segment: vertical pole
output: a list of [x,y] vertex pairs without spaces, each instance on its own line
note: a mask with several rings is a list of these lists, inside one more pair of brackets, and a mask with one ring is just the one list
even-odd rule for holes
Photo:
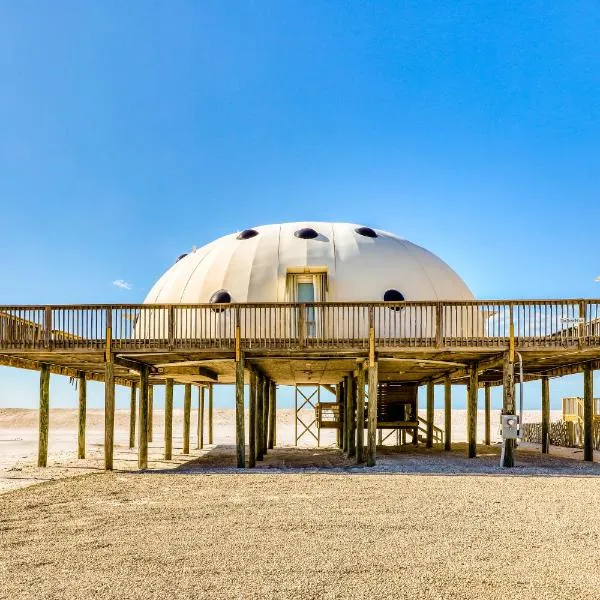
[[444,434],[444,447],[445,451],[451,451],[452,447],[452,437],[451,433],[452,425],[452,386],[450,377],[446,375],[444,382],[444,415],[445,419]]
[[131,386],[130,393],[130,417],[129,440],[129,449],[134,448],[135,444],[136,418],[136,403],[136,395],[137,385],[134,381]]
[[477,454],[477,447],[476,443],[478,400],[478,393],[479,383],[477,365],[475,362],[470,369],[470,376],[468,390],[467,415],[468,439],[468,458],[475,458]]
[[148,377],[148,366],[142,365],[140,372],[139,414],[138,435],[138,468],[141,470],[147,469],[148,465],[148,436],[147,438],[148,429],[147,425],[148,421],[148,392],[149,388]]
[[275,382],[271,380],[270,382],[269,403],[269,418],[268,445],[268,449],[273,449],[275,445],[275,441],[276,433],[275,435],[276,425],[276,386]]
[[114,362],[111,355],[109,360],[105,363],[105,449],[105,470],[113,470],[114,438],[115,400]]
[[426,427],[426,448],[432,448],[433,444],[433,437],[434,415],[434,385],[433,380],[430,379],[427,383],[427,396],[426,419],[427,420]]
[[369,365],[368,382],[368,424],[367,447],[367,466],[374,466],[376,462],[376,441],[377,419],[377,402],[378,380],[378,365],[376,361]]
[[80,371],[78,374],[78,459],[85,459],[86,441],[86,381],[84,372]]
[[153,442],[153,396],[154,386],[149,384],[148,397],[148,442]]
[[584,414],[583,418],[584,422],[584,461],[593,462],[593,457],[594,444],[593,437],[593,415],[594,411],[593,388],[593,371],[589,363],[584,366]]
[[262,434],[262,443],[263,455],[266,455],[268,450],[268,443],[267,445],[268,438],[269,408],[269,404],[270,382],[268,378],[264,376],[263,381],[263,407],[262,416],[263,418],[261,434]]
[[49,417],[49,394],[50,372],[50,366],[42,363],[40,373],[40,397],[39,420],[39,434],[38,457],[38,467],[47,467],[48,443]]
[[549,386],[549,376],[542,376],[541,384],[542,398],[542,432],[541,449],[542,453],[547,454],[549,453],[549,443],[550,421],[550,409]]
[[183,454],[189,454],[190,450],[190,432],[191,410],[191,384],[187,383],[184,386],[184,409],[183,436]]
[[345,375],[344,379],[345,413],[345,451],[347,456],[350,457],[350,447],[351,425],[351,377]]
[[348,403],[349,413],[349,425],[348,448],[348,457],[356,457],[356,405],[356,382],[353,375],[348,378],[348,393],[349,399]]
[[197,449],[203,449],[204,441],[204,410],[205,390],[204,386],[198,386],[198,412],[197,435]]
[[348,417],[347,398],[347,379],[345,376],[341,384],[342,396],[341,394],[342,406],[343,421],[342,430],[342,449],[345,453],[347,450],[347,421]]
[[235,390],[236,406],[236,444],[237,468],[245,468],[245,442],[244,419],[244,358],[240,351],[237,357],[236,364],[236,386]]
[[251,368],[250,373],[249,404],[249,446],[248,467],[251,468],[255,467],[256,461],[256,412],[257,390],[257,378],[255,370]]
[[167,378],[165,384],[165,412],[164,416],[165,420],[164,427],[164,440],[165,444],[164,455],[165,460],[172,460],[172,443],[173,421],[173,386],[174,384],[173,379]]
[[[257,390],[256,409],[257,413],[255,434],[257,447],[256,454],[256,460],[262,461],[264,457],[263,440],[263,415],[264,393],[264,388],[263,377],[261,374],[257,374]],[[297,418],[296,420],[296,427],[297,425]]]
[[208,388],[209,392],[208,396],[208,444],[211,445],[213,444],[213,384],[211,383]]
[[485,436],[484,443],[489,446],[491,443],[491,386],[489,382],[485,382]]
[[337,440],[337,446],[341,449],[343,445],[342,443],[343,423],[343,413],[342,390],[342,386],[339,382],[336,387],[336,402],[338,410],[338,417]]
[[361,464],[364,460],[364,432],[365,410],[365,373],[364,364],[360,364],[358,367],[357,380],[357,392],[356,396],[357,402],[357,419],[356,442],[356,464]]
[[[514,400],[514,362],[512,359],[511,352],[506,352],[504,356],[503,367],[503,414],[514,414],[515,409]],[[515,440],[511,439],[503,440],[503,444],[501,456],[501,466],[506,467],[514,467],[514,456]]]

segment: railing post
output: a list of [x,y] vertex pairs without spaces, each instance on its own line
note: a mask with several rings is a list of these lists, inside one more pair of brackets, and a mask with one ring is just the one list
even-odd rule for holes
[[105,358],[106,362],[112,361],[112,308],[106,308],[106,321],[105,344]]
[[586,311],[586,302],[582,300],[579,303],[579,315],[578,338],[578,345],[580,349],[584,344],[584,340],[587,345],[586,334],[586,330],[587,318]]
[[442,347],[443,343],[443,308],[441,303],[436,304],[436,347]]
[[169,349],[173,349],[174,345],[175,337],[175,308],[171,305],[168,309],[168,345]]
[[52,332],[52,310],[50,306],[46,306],[44,316],[44,347],[48,348],[51,344]]
[[306,311],[306,305],[304,304],[299,305],[298,326],[298,342],[301,347],[305,345],[306,341],[305,323]]

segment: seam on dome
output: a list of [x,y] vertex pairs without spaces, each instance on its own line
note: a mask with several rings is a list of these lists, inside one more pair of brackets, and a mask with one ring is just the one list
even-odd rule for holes
[[180,304],[182,301],[182,299],[189,284],[191,279],[198,268],[203,262],[206,258],[214,252],[214,248],[211,248],[210,251],[205,254],[200,260],[194,268],[190,274],[190,275],[183,288],[179,298]]
[[413,251],[409,244],[406,240],[398,239],[398,240],[405,248],[412,257],[418,263],[430,284],[432,289],[435,296],[435,300],[439,300],[439,296],[438,296],[436,287],[435,286],[426,269],[423,264],[419,258]]

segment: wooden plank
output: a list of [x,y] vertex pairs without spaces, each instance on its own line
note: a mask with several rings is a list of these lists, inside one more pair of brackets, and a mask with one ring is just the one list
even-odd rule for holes
[[245,442],[244,419],[244,357],[242,352],[240,352],[236,364],[236,382],[235,391],[236,413],[236,446],[237,468],[245,468]]
[[38,467],[47,467],[48,443],[49,417],[49,395],[50,373],[49,364],[42,364],[40,372],[40,394],[39,417],[39,431],[38,454]]
[[109,359],[105,364],[105,437],[104,444],[105,470],[113,470],[114,441],[115,398],[114,363]]
[[489,382],[486,382],[484,387],[485,391],[485,432],[484,441],[485,445],[491,445],[491,387]]
[[[549,377],[543,375],[541,382],[541,390],[542,394],[541,405],[542,415],[541,432],[542,439],[541,450],[543,454],[549,454],[550,415],[550,405],[549,382]],[[520,427],[524,427],[522,423]]]
[[273,449],[275,445],[276,441],[276,385],[274,381],[270,379],[269,406],[269,419],[268,442],[268,449]]
[[593,419],[594,409],[593,386],[593,371],[588,364],[584,371],[584,407],[583,424],[584,436],[583,441],[584,461],[593,462],[594,443],[593,434]]
[[263,455],[266,455],[268,451],[268,438],[269,410],[269,401],[270,385],[270,381],[268,377],[264,377],[262,381],[263,381],[263,400],[262,431],[261,430],[262,437],[262,443]]
[[86,414],[87,410],[86,387],[86,382],[85,373],[80,372],[78,378],[78,459],[85,459],[86,447]]
[[173,422],[173,403],[174,383],[173,379],[168,378],[165,383],[165,409],[164,420],[165,418],[164,427],[164,456],[165,460],[172,460]]
[[263,444],[263,414],[264,392],[263,378],[262,374],[257,373],[257,386],[256,409],[257,414],[256,419],[255,428],[256,450],[256,460],[262,461],[264,457]]
[[368,384],[368,423],[367,446],[367,457],[366,464],[370,467],[376,465],[376,442],[377,420],[377,396],[378,374],[378,365],[377,360],[369,363]]
[[153,442],[153,396],[154,386],[149,384],[148,393],[148,442]]
[[255,370],[253,367],[250,371],[249,406],[249,420],[248,424],[249,430],[249,441],[248,464],[248,468],[254,468],[256,464],[256,454],[257,450],[256,437],[256,421],[257,391],[257,375]]
[[201,385],[198,389],[198,412],[197,435],[197,449],[203,449],[204,443],[204,416],[205,394],[205,387]]
[[444,416],[445,420],[444,431],[444,447],[445,451],[451,451],[452,447],[452,382],[450,376],[446,376],[444,380]]
[[132,383],[130,390],[130,416],[129,439],[129,447],[130,449],[134,448],[135,444],[136,418],[137,410],[136,394],[137,390],[137,383]]
[[479,382],[478,379],[478,368],[476,363],[471,368],[468,390],[467,411],[467,426],[468,458],[475,458],[477,455],[477,423]]
[[187,383],[184,386],[184,403],[183,426],[183,454],[190,454],[190,432],[191,410],[191,384]]
[[[511,352],[505,352],[503,364],[503,407],[502,414],[514,414],[515,410],[514,396],[515,392],[514,387],[514,362],[511,358]],[[509,439],[504,441],[501,456],[501,466],[509,468],[514,466],[514,460],[515,440]]]
[[208,390],[208,444],[211,445],[213,444],[213,385],[209,383]]
[[138,434],[138,469],[145,470],[148,466],[148,428],[147,424],[148,420],[148,396],[149,384],[148,380],[149,374],[147,367],[143,366],[140,371],[139,415]]
[[363,362],[359,366],[357,373],[357,392],[356,396],[357,402],[357,415],[356,419],[357,423],[356,440],[356,464],[362,464],[364,461],[364,434],[365,412],[365,367]]
[[348,457],[352,458],[356,456],[356,430],[357,426],[356,419],[356,403],[355,399],[356,395],[356,382],[353,376],[348,377],[348,409],[349,413],[348,426],[349,430],[348,435]]
[[426,448],[432,448],[433,444],[434,412],[434,384],[432,380],[427,381],[427,396],[426,400],[427,404],[426,411]]

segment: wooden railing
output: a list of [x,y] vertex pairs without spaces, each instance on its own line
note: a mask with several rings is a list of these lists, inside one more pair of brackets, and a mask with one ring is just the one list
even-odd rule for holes
[[474,301],[378,303],[264,303],[254,304],[122,305],[0,306],[0,349],[103,349],[109,339],[114,350],[166,348],[172,349],[233,348],[238,326],[244,348],[368,348],[369,332],[372,327],[378,348],[403,347],[507,347],[512,330],[519,347],[600,346],[600,300],[530,300],[526,301]]
[[[584,417],[584,398],[580,397],[564,397],[562,400],[562,404],[563,420],[567,422],[576,422],[582,424]],[[593,414],[595,419],[600,419],[600,398],[593,398]]]

